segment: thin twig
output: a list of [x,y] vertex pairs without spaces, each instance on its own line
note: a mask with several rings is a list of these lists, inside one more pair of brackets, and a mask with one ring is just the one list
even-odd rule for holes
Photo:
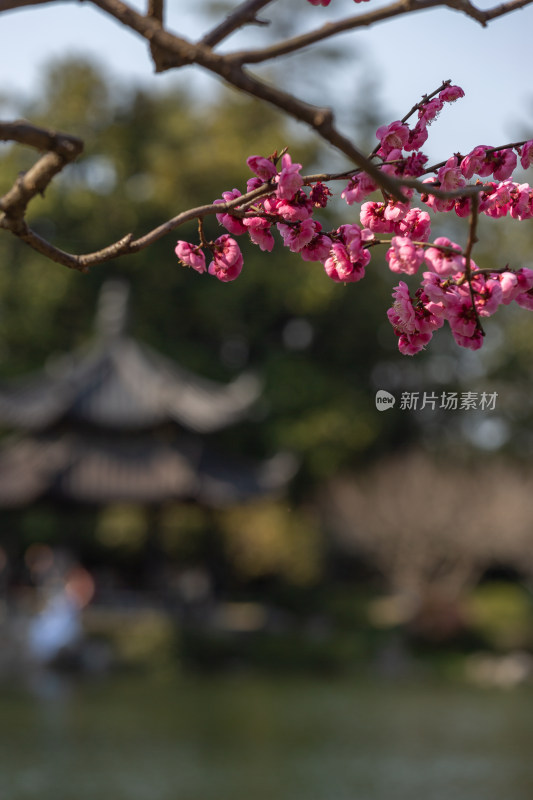
[[257,18],[257,12],[273,2],[273,0],[248,0],[239,6],[221,23],[208,33],[201,39],[200,43],[208,47],[214,47],[227,37],[232,33],[247,24],[264,25],[270,24],[268,22]]
[[[503,145],[495,147],[486,148],[485,153],[489,155],[495,152],[498,152],[509,149],[515,149],[524,145],[524,144],[531,139],[524,139],[524,140]],[[424,174],[428,173],[435,172],[447,163],[446,161],[442,161],[429,167],[424,170]],[[465,157],[460,153],[454,153],[460,159]]]
[[260,63],[293,53],[342,33],[362,27],[368,27],[387,19],[420,10],[446,5],[442,0],[400,0],[390,5],[367,13],[349,17],[335,22],[326,23],[319,28],[290,38],[262,49],[246,50],[231,53],[227,58],[239,65],[245,64]]
[[465,261],[465,279],[468,283],[472,307],[476,321],[476,326],[483,337],[485,334],[481,322],[478,310],[475,301],[475,295],[472,283],[471,255],[474,245],[478,242],[477,231],[479,208],[479,196],[473,195],[471,202],[471,209],[468,240],[464,253]]
[[262,49],[235,51],[230,57],[235,63],[242,64],[259,63],[298,51],[342,33],[364,27],[369,27],[379,22],[396,17],[441,6],[459,11],[485,26],[493,19],[529,5],[533,0],[514,0],[483,12],[466,0],[398,0],[400,1],[380,9],[344,19],[334,23],[328,23],[308,33],[296,36]]

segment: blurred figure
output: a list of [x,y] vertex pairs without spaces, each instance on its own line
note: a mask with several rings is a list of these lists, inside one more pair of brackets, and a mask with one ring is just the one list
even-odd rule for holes
[[41,584],[39,588],[43,598],[42,607],[29,624],[27,640],[28,651],[32,660],[38,664],[48,666],[75,667],[79,665],[84,638],[81,620],[81,611],[90,601],[94,593],[94,582],[90,574],[80,565],[65,565],[62,558],[54,555],[50,548],[43,548],[39,551],[28,555],[27,560],[34,572],[39,574]]

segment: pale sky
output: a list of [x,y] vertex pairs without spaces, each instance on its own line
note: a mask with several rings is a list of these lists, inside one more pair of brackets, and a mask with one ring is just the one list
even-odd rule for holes
[[[423,149],[433,160],[442,160],[456,151],[467,152],[477,144],[500,145],[520,137],[533,138],[533,10],[531,6],[491,23],[486,29],[457,12],[448,10],[425,11],[344,36],[343,43],[353,43],[365,56],[362,68],[360,61],[352,74],[347,70],[342,77],[348,87],[351,81],[375,77],[380,88],[380,101],[390,113],[384,123],[400,118],[423,94],[436,88],[442,80],[450,78],[465,89],[466,97],[444,111],[431,130],[430,139]],[[35,95],[39,87],[40,70],[49,58],[69,53],[96,56],[120,80],[135,79],[154,89],[176,79],[175,74],[153,75],[145,42],[87,3],[60,3],[0,14],[0,71],[2,91]],[[300,0],[309,26],[327,21],[347,11],[368,10],[382,0],[358,6],[347,0],[334,0],[329,8],[315,8]],[[167,18],[169,28],[193,37],[195,30],[193,18],[185,11],[193,5],[183,0],[169,0]],[[131,4],[143,9],[144,2],[136,0]],[[481,0],[482,8],[492,4]]]

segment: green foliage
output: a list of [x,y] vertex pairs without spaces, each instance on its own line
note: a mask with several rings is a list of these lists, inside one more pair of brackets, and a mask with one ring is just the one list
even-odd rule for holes
[[530,594],[521,586],[508,582],[499,581],[480,585],[473,591],[466,604],[466,613],[470,629],[482,637],[490,648],[503,651],[517,649],[530,648],[533,643],[533,603]]

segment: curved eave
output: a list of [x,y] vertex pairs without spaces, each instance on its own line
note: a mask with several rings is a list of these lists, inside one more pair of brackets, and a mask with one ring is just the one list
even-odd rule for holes
[[57,361],[38,375],[0,386],[0,426],[38,431],[52,426],[64,418],[81,421],[107,429],[142,430],[169,422],[178,423],[186,429],[200,433],[208,433],[225,428],[243,419],[260,395],[259,381],[251,375],[243,375],[225,386],[190,373],[147,347],[127,337],[118,337]]

